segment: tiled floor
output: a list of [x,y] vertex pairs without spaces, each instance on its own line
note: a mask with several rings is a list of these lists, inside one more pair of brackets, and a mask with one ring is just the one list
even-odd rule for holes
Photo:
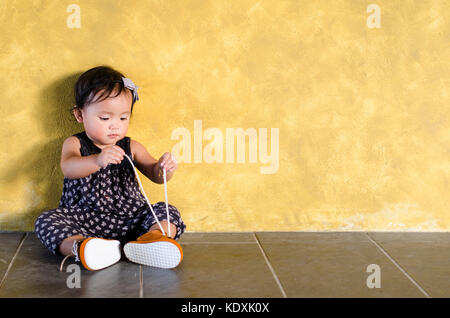
[[[67,261],[63,272],[58,271],[62,257],[51,255],[38,240],[34,233],[9,233],[0,233],[0,297],[146,297],[232,298],[363,297],[450,297],[450,233],[374,232],[293,232],[219,233],[185,233],[180,240],[184,253],[183,262],[175,269],[160,269],[134,264],[123,258],[120,262],[108,268],[95,272],[80,270],[80,288],[68,288],[68,281],[73,282],[74,272],[66,271],[73,259]],[[369,288],[366,282],[377,275],[367,269],[371,263],[379,266],[380,288]]]

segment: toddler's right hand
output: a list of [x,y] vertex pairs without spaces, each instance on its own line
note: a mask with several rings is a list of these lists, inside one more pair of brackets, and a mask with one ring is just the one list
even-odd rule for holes
[[124,159],[125,151],[120,147],[116,145],[110,145],[112,146],[107,146],[103,148],[101,152],[98,156],[96,161],[99,166],[103,168],[104,168],[110,164],[110,163],[115,164],[120,164],[120,162]]

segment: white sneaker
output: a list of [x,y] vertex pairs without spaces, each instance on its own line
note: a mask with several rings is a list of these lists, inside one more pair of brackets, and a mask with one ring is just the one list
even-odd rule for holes
[[77,255],[83,266],[87,269],[93,271],[105,268],[112,265],[116,263],[120,260],[121,256],[121,252],[120,243],[118,240],[111,240],[100,238],[88,238],[83,240],[79,246],[77,253]]
[[171,238],[162,235],[161,231],[153,231],[139,237],[136,241],[132,241],[125,244],[124,249],[125,256],[132,262],[144,265],[168,269],[173,268],[179,265],[183,258],[183,252],[180,244]]

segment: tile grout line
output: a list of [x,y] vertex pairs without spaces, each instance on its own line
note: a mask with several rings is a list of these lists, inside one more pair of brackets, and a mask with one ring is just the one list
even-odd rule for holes
[[206,241],[208,242],[180,242],[181,245],[193,245],[210,244],[223,244],[227,245],[240,244],[257,244],[254,242],[210,242]]
[[388,254],[386,250],[373,239],[369,236],[367,232],[366,231],[366,235],[372,243],[374,243],[377,248],[397,267],[419,290],[428,298],[432,298],[408,273]]
[[140,267],[139,280],[139,287],[140,285],[139,292],[139,298],[143,298],[143,272],[142,265],[138,266]]
[[28,232],[26,232],[22,237],[18,246],[14,254],[2,279],[0,282],[0,288],[1,288],[8,275],[11,268],[20,250],[20,249],[28,235]]
[[282,293],[284,298],[287,298],[287,296],[276,274],[267,257],[265,252],[256,236],[254,232],[252,232],[254,238],[259,247],[264,258],[277,284],[280,289],[281,293]]

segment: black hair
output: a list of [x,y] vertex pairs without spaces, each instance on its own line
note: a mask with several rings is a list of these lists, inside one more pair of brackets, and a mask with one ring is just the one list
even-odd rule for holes
[[[136,101],[131,90],[125,87],[122,78],[122,77],[126,77],[121,73],[108,66],[98,66],[85,72],[80,76],[75,84],[75,100],[76,104],[74,108],[82,109],[83,107],[96,102],[100,102],[110,97],[115,97],[121,94],[123,90],[128,90],[131,92],[132,100],[131,114],[132,113],[134,104]],[[115,89],[119,90],[116,95],[110,96]],[[104,91],[95,99],[94,98],[100,91]]]

